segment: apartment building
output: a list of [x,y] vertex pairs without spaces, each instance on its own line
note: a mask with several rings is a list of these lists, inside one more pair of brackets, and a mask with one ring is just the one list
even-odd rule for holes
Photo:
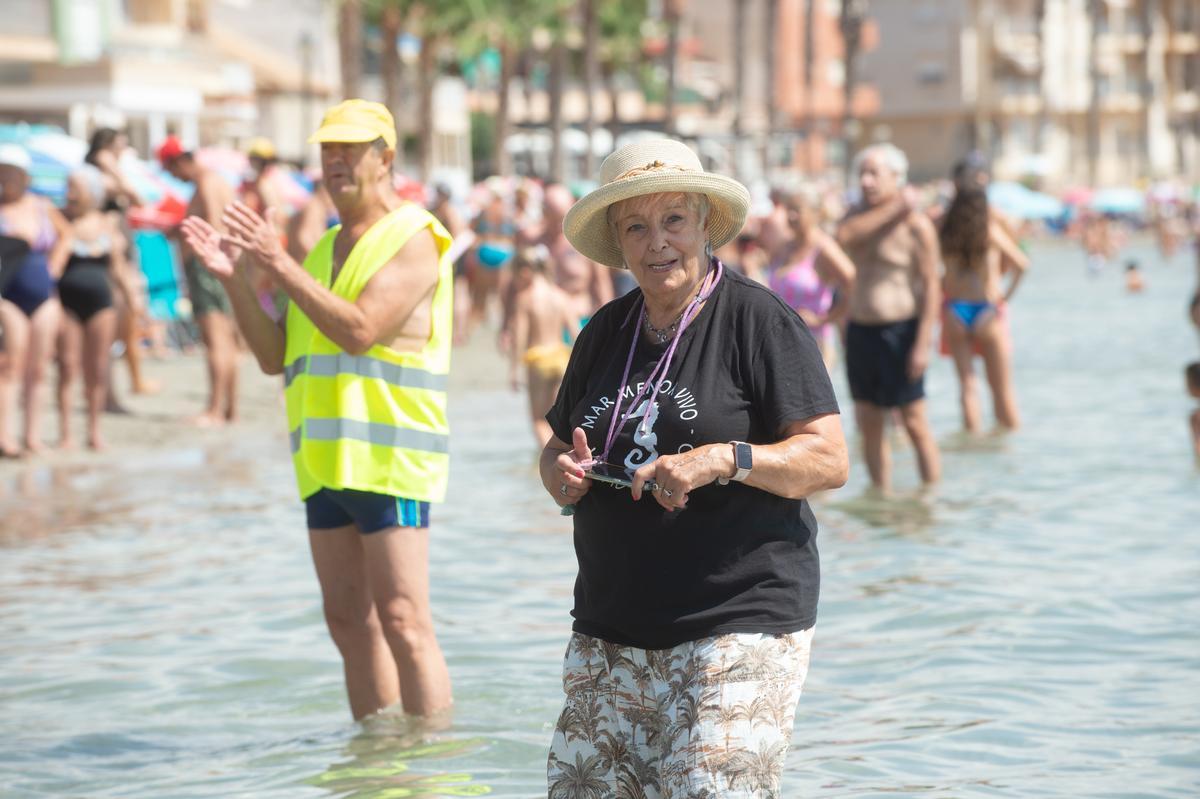
[[974,147],[992,156],[998,178],[1036,179],[1053,188],[1079,184],[1116,185],[1161,178],[1200,179],[1200,119],[1197,90],[1200,86],[1200,4],[1193,0],[891,0],[871,4],[870,11],[882,32],[878,48],[864,57],[864,72],[880,87],[881,111],[870,123],[871,138],[889,138],[907,151],[915,179],[945,176],[955,158]]
[[189,146],[204,144],[239,145],[257,134],[275,137],[281,156],[299,158],[305,154],[304,132],[315,123],[336,82],[336,41],[331,13],[322,0],[38,0],[6,0],[6,25],[0,36],[0,121],[56,124],[83,139],[98,125],[127,128],[133,144],[146,154],[172,130]]

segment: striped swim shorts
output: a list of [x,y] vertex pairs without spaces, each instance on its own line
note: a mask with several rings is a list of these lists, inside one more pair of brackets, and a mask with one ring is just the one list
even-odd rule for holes
[[314,530],[339,528],[354,524],[364,534],[394,527],[428,528],[430,503],[381,494],[349,489],[338,490],[323,488],[305,499],[308,528]]

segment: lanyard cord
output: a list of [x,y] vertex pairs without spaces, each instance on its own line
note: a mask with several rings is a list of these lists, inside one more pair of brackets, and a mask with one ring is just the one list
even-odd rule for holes
[[713,258],[700,290],[683,313],[679,326],[664,357],[658,361],[625,412],[621,414],[622,398],[628,380],[632,362],[646,312],[644,296],[640,301],[640,309],[637,322],[633,329],[633,334],[623,374],[618,387],[617,403],[614,407],[603,452],[591,462],[606,462],[618,434],[628,420],[630,414],[636,411],[641,400],[653,382],[653,390],[647,404],[647,413],[643,420],[644,425],[649,416],[649,409],[653,407],[683,334],[693,319],[700,303],[706,301],[712,294],[723,275],[724,265],[718,260]]

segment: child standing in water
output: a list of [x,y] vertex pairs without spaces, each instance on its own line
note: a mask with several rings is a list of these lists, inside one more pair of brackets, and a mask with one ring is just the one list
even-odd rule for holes
[[1135,260],[1130,260],[1126,262],[1125,283],[1126,289],[1128,293],[1140,293],[1145,289],[1145,284],[1141,275],[1139,263]]
[[512,319],[512,346],[510,352],[510,377],[514,390],[518,389],[520,363],[527,367],[527,385],[532,423],[539,445],[543,447],[553,433],[544,417],[554,403],[570,356],[572,343],[581,325],[570,297],[547,278],[546,273],[549,255],[545,246],[535,245],[520,249],[514,262],[513,284],[515,289]]

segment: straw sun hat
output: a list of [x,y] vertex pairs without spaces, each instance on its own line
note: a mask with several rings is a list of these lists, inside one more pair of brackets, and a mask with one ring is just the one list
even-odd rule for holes
[[748,190],[737,181],[721,175],[705,172],[696,154],[684,143],[668,139],[654,139],[627,145],[609,155],[603,162],[600,172],[600,186],[583,197],[568,212],[563,223],[564,234],[577,251],[589,259],[615,268],[625,268],[622,254],[606,212],[613,203],[639,196],[660,193],[688,192],[706,194],[710,205],[708,231],[712,248],[717,249],[738,235],[746,219],[750,201]]

